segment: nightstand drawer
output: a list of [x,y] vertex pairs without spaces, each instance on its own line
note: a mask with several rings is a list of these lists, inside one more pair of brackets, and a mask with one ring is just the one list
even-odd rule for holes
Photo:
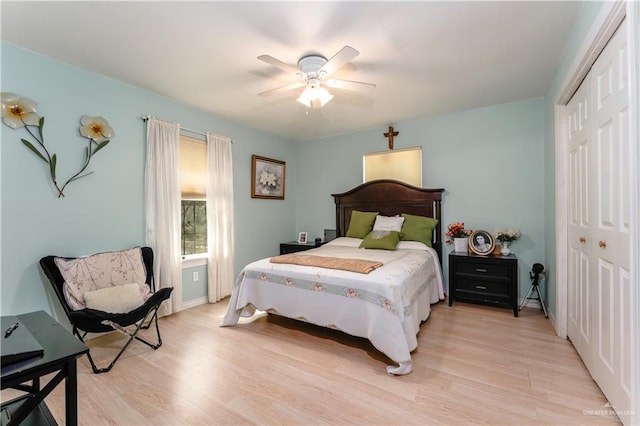
[[476,276],[509,277],[509,270],[507,265],[499,264],[486,263],[466,262],[459,262],[457,270],[458,273],[469,274]]
[[502,296],[507,296],[510,294],[509,287],[509,280],[501,281],[486,281],[478,279],[468,279],[461,278],[457,280],[456,291],[469,291],[477,293],[490,294]]

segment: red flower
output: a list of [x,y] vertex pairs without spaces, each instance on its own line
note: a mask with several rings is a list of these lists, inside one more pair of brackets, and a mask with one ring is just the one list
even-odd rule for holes
[[448,230],[445,235],[449,238],[446,242],[447,244],[451,244],[453,238],[465,238],[469,236],[472,231],[470,230],[465,230],[464,222],[458,222],[449,224],[447,228]]

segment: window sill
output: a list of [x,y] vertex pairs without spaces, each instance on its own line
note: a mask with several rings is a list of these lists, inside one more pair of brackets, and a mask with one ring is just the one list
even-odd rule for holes
[[208,261],[208,253],[203,253],[201,254],[184,256],[182,260],[182,267],[183,269],[201,266],[207,265]]

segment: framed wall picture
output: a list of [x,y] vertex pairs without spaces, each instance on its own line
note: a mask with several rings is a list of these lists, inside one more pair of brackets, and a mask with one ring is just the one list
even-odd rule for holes
[[276,199],[283,200],[285,197],[285,173],[286,163],[283,161],[272,159],[256,155],[252,155],[252,163],[251,198]]
[[495,242],[493,237],[491,233],[483,230],[477,230],[473,231],[469,237],[468,243],[470,251],[478,255],[487,255],[492,254],[495,247]]
[[298,243],[302,244],[306,244],[307,242],[307,232],[300,232],[298,236]]

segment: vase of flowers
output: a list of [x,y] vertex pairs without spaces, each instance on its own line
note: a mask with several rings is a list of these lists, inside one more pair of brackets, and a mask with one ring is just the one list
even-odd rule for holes
[[506,256],[511,253],[510,244],[515,241],[519,239],[521,235],[520,231],[516,229],[508,229],[500,228],[495,230],[494,235],[495,239],[500,242],[500,251],[501,255]]
[[454,244],[454,252],[468,252],[468,238],[472,230],[466,230],[463,222],[456,222],[448,225],[447,231],[445,235],[449,238],[446,241],[447,244]]

